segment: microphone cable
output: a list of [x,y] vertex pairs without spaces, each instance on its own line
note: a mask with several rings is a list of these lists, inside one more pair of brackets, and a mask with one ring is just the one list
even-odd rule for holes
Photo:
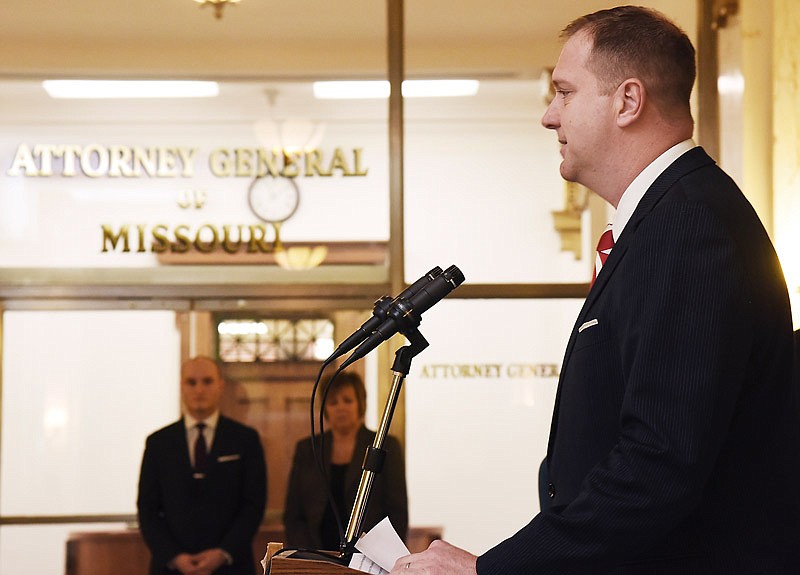
[[339,535],[339,550],[343,557],[346,544],[343,523],[335,501],[330,483],[330,478],[326,468],[324,445],[324,411],[328,393],[335,379],[344,368],[339,367],[329,379],[320,399],[319,418],[319,434],[315,434],[315,400],[324,370],[330,365],[334,358],[330,358],[322,364],[312,389],[310,405],[311,443],[313,457],[324,485],[329,505],[332,511]]

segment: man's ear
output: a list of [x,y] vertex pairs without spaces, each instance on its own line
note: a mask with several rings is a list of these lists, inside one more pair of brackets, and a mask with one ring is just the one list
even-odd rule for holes
[[644,86],[641,81],[635,78],[630,78],[621,83],[615,94],[616,114],[616,119],[618,127],[627,127],[636,121],[642,114],[646,100],[646,91]]

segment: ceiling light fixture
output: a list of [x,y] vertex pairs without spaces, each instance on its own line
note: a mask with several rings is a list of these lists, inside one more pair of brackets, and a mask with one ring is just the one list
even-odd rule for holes
[[291,153],[314,150],[321,144],[326,128],[325,123],[301,117],[276,118],[274,112],[279,94],[278,89],[266,89],[265,93],[267,102],[267,117],[257,120],[253,126],[256,138],[261,147],[273,150],[277,152],[281,150],[285,153]]
[[221,19],[223,14],[223,9],[226,4],[237,4],[242,0],[193,0],[197,3],[202,7],[208,5],[212,5],[214,9],[214,14],[216,19]]
[[300,246],[282,247],[275,250],[274,255],[276,263],[281,267],[287,270],[305,270],[312,269],[320,265],[325,259],[328,253],[328,248],[324,245],[318,245],[316,246]]
[[46,80],[41,84],[51,98],[78,99],[144,98],[181,98],[214,97],[218,95],[219,89],[217,82],[203,81],[149,81],[127,80]]
[[[390,85],[388,81],[320,81],[313,84],[314,96],[318,99],[373,99],[388,98],[390,94]],[[476,95],[479,89],[479,81],[467,79],[447,79],[445,80],[405,80],[402,85],[403,96],[407,98],[436,97],[459,97]]]

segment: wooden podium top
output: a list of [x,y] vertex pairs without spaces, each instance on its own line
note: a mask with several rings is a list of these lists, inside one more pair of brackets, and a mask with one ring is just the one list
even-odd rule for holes
[[[302,552],[293,557],[288,550],[285,556],[281,551],[284,544],[271,540],[267,545],[265,557],[266,563],[264,570],[264,575],[336,575],[361,574],[362,572],[340,564],[334,561],[327,561],[322,558],[318,559],[313,558],[315,554],[329,554],[333,556],[336,552]],[[435,527],[417,527],[409,529],[407,546],[412,553],[420,552],[426,549],[432,541],[441,537],[441,528]]]
[[[70,534],[66,546],[66,575],[141,575],[148,572],[150,555],[138,529],[125,529],[126,530],[78,532]],[[359,572],[337,564],[320,561],[275,557],[270,572],[276,575],[287,574],[351,574]],[[283,541],[284,531],[282,525],[262,525],[253,542],[253,551],[254,563],[258,565],[255,572],[261,574],[260,562],[269,548],[268,542]],[[424,550],[433,540],[441,537],[441,527],[410,527],[406,543],[410,551],[415,552]],[[271,557],[283,546],[279,543],[268,556]]]
[[267,554],[268,560],[264,575],[335,575],[358,574],[363,573],[340,564],[322,559],[317,560],[309,558],[296,558],[292,557],[276,556],[276,553],[281,549],[281,544],[270,542],[267,547]]
[[267,570],[264,572],[268,575],[335,575],[358,574],[363,573],[345,566],[329,562],[306,559],[297,559],[281,557],[273,557],[267,565]]

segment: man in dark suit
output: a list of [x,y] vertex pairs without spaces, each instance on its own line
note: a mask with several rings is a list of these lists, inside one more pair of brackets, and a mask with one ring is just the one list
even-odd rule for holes
[[218,365],[209,357],[196,357],[185,362],[181,369],[181,396],[185,411],[182,419],[148,436],[142,462],[137,503],[140,529],[152,555],[150,574],[155,575],[179,572],[184,575],[250,575],[255,572],[252,541],[261,521],[266,503],[266,468],[262,446],[257,431],[219,414],[219,405],[224,387]]
[[792,383],[792,329],[788,295],[779,262],[765,230],[740,190],[691,139],[693,128],[689,99],[694,79],[694,50],[685,34],[659,13],[637,7],[619,7],[579,18],[565,29],[566,42],[552,76],[556,94],[541,122],[556,133],[561,146],[563,178],[584,184],[616,208],[609,237],[598,257],[602,264],[567,344],[551,428],[547,460],[549,506],[515,534],[479,557],[437,541],[425,552],[399,559],[392,573],[509,575],[522,574],[800,574],[800,415],[797,386]]

